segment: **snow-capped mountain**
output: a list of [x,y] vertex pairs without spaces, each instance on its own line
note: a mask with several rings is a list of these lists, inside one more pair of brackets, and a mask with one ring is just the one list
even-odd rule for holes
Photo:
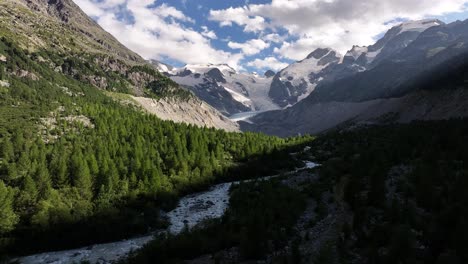
[[410,122],[416,120],[443,120],[453,118],[468,117],[468,94],[466,90],[468,66],[468,20],[445,24],[437,20],[425,20],[405,23],[390,29],[381,40],[369,47],[354,47],[345,56],[342,63],[329,66],[323,69],[321,74],[328,72],[312,93],[306,99],[287,109],[262,113],[241,124],[243,130],[253,130],[283,136],[288,136],[300,133],[318,133],[341,125],[346,126],[357,123],[381,123]]
[[347,77],[359,72],[363,72],[373,68],[386,59],[390,58],[416,40],[421,33],[434,26],[445,25],[441,21],[433,19],[414,21],[406,22],[392,28],[378,41],[373,45],[367,47],[353,46],[343,57],[337,52],[330,49],[318,49],[312,52],[306,59],[292,64],[278,73],[274,78],[272,84],[269,94],[276,103],[283,107],[294,104],[305,98],[310,94],[322,83],[326,83]]
[[[354,46],[343,56],[336,51],[328,48],[320,48],[313,51],[303,60],[294,63],[277,73],[269,71],[262,76],[255,73],[242,73],[225,64],[197,64],[176,68],[158,61],[151,61],[157,69],[176,82],[186,87],[192,91],[200,98],[224,114],[230,116],[241,113],[247,113],[252,116],[258,112],[280,109],[295,105],[310,95],[317,100],[327,100],[333,97],[342,101],[345,96],[351,100],[360,96],[369,95],[379,89],[372,89],[379,80],[380,76],[386,72],[390,75],[398,69],[392,69],[387,63],[397,57],[399,61],[407,61],[420,51],[411,47],[416,40],[420,41],[420,35],[429,31],[432,27],[446,26],[442,21],[431,19],[427,20],[413,21],[403,23],[392,28],[380,39],[373,45],[364,47]],[[361,73],[377,77],[365,85],[366,88],[355,92],[351,95],[346,91],[348,86],[356,83],[356,81],[343,83],[347,78],[353,78]],[[432,56],[441,51],[440,47],[434,47],[427,56]],[[340,82],[340,87],[328,89],[332,84]],[[424,41],[417,46],[419,47],[425,46]],[[375,70],[383,71],[376,74]]]
[[255,73],[244,73],[238,72],[233,68],[225,64],[207,64],[187,65],[181,68],[168,68],[164,69],[160,65],[153,62],[158,69],[179,84],[188,88],[194,92],[197,96],[223,113],[229,116],[237,113],[255,111],[264,111],[278,109],[279,107],[269,98],[268,93],[271,85],[272,77],[267,77],[275,74],[271,72],[267,72],[265,76],[261,76]]
[[174,68],[173,66],[166,64],[156,60],[150,60],[149,62],[156,67],[156,68],[159,72],[164,73],[171,72]]
[[388,58],[405,48],[412,42],[417,39],[421,33],[430,28],[435,26],[444,25],[442,21],[434,19],[425,19],[427,20],[412,21],[403,23],[392,28],[379,40],[373,45],[365,47],[354,46],[351,50],[346,53],[343,60],[343,64],[351,65],[355,64],[362,68],[359,70],[362,71],[372,68],[378,64],[383,60]]
[[323,79],[321,75],[322,70],[331,65],[339,63],[341,59],[341,55],[337,52],[331,49],[316,49],[303,60],[290,65],[275,75],[273,79],[269,95],[275,103],[283,107],[294,104],[308,96],[314,89],[319,82]]

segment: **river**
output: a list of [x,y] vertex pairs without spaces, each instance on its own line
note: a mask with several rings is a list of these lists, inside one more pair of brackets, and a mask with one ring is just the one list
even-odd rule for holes
[[[192,227],[207,219],[211,219],[220,218],[229,206],[229,192],[231,185],[240,182],[229,182],[212,186],[208,191],[193,194],[180,198],[177,208],[167,213],[167,215],[170,225],[167,231],[173,234],[177,234],[181,232],[185,226]],[[44,263],[57,264],[63,264],[87,262],[92,263],[111,263],[142,247],[153,239],[154,234],[149,234],[144,236],[116,242],[99,244],[89,246],[70,250],[49,252],[23,257],[16,259],[19,263],[28,264]],[[316,167],[320,165],[309,161],[305,161],[305,167],[297,169],[289,173],[294,173],[303,169],[308,169]],[[278,176],[270,176],[259,179],[262,180],[268,180]]]

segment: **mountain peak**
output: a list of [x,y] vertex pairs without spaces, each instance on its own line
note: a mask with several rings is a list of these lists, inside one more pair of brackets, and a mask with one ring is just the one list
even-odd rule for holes
[[265,77],[269,78],[275,76],[276,73],[275,72],[271,70],[267,70],[264,74]]
[[174,68],[173,66],[169,65],[153,59],[152,59],[148,61],[150,62],[149,63],[156,67],[157,70],[162,73],[170,73]]
[[345,57],[351,57],[355,60],[359,58],[363,53],[367,53],[368,51],[368,47],[364,46],[362,46],[354,45],[351,50],[350,50],[346,53]]
[[236,73],[236,70],[232,67],[227,64],[214,64],[211,63],[207,64],[188,64],[183,67],[185,69],[187,69],[195,73],[205,73],[215,68],[221,71],[221,72],[225,72]]
[[408,32],[408,31],[412,32],[416,31],[417,32],[422,32],[429,28],[436,26],[445,25],[445,23],[437,19],[425,19],[421,20],[411,21],[405,22],[395,27],[396,28],[398,29],[400,34],[404,32]]
[[[120,43],[117,39],[107,32],[92,19],[83,12],[80,7],[71,0],[1,0],[2,8],[7,8],[16,9],[19,5],[27,8],[32,12],[18,12],[15,18],[14,24],[10,24],[16,28],[16,34],[22,34],[30,39],[29,44],[33,47],[61,49],[65,52],[69,39],[74,38],[76,46],[86,52],[94,53],[99,50],[99,53],[104,53],[133,64],[145,64],[144,59]],[[43,28],[53,29],[55,36],[60,43],[53,43],[51,36],[44,34]],[[40,14],[33,18],[32,14]],[[34,27],[29,26],[31,20]]]
[[83,20],[83,14],[80,14],[79,10],[80,10],[78,6],[71,0],[16,0],[20,3],[24,4],[32,10],[48,14],[55,17],[63,22],[67,23],[74,18],[79,20]]
[[312,59],[310,58],[320,59],[327,55],[329,53],[333,51],[333,49],[329,48],[317,48],[306,57],[306,59]]

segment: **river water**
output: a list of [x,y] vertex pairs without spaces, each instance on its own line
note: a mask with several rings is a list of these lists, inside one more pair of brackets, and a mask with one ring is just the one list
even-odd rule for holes
[[[222,217],[229,204],[229,192],[231,185],[240,182],[230,182],[213,186],[207,191],[193,194],[180,198],[177,208],[167,213],[170,225],[167,231],[173,234],[177,234],[181,232],[185,226],[192,227],[207,219],[213,219]],[[153,233],[140,237],[109,243],[99,244],[70,250],[49,252],[23,257],[16,259],[19,263],[28,264],[44,263],[59,264],[80,263],[84,261],[92,263],[111,263],[142,247],[153,239]],[[290,173],[294,173],[300,170],[314,168],[320,165],[309,161],[305,161],[305,167],[296,169]],[[262,180],[268,180],[278,176],[270,176],[259,179]]]

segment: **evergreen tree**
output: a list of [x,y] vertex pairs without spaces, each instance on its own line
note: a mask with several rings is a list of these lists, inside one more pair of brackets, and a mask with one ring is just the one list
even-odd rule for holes
[[4,163],[7,163],[13,160],[15,156],[13,144],[11,142],[9,138],[6,138],[2,143],[1,153],[1,157],[2,157]]
[[18,198],[18,206],[20,209],[20,211],[30,214],[32,210],[34,210],[37,201],[38,193],[34,180],[28,175],[29,176],[24,177],[22,181],[21,191]]
[[67,162],[67,157],[66,155],[62,153],[61,155],[54,155],[50,164],[52,175],[53,184],[55,188],[61,188],[66,186],[69,184],[69,180]]
[[72,180],[73,186],[77,188],[80,192],[81,196],[82,197],[87,200],[91,199],[92,195],[92,189],[93,185],[91,176],[89,168],[87,163],[84,159],[81,150],[77,149],[74,153],[72,159],[72,163],[71,168],[73,169],[72,174]]
[[45,163],[40,163],[37,167],[36,171],[34,175],[34,179],[38,191],[39,199],[46,199],[50,193],[51,189],[51,180],[47,166]]
[[19,221],[19,217],[15,213],[13,209],[14,194],[14,190],[6,186],[5,186],[4,182],[0,180],[0,234],[11,231]]

